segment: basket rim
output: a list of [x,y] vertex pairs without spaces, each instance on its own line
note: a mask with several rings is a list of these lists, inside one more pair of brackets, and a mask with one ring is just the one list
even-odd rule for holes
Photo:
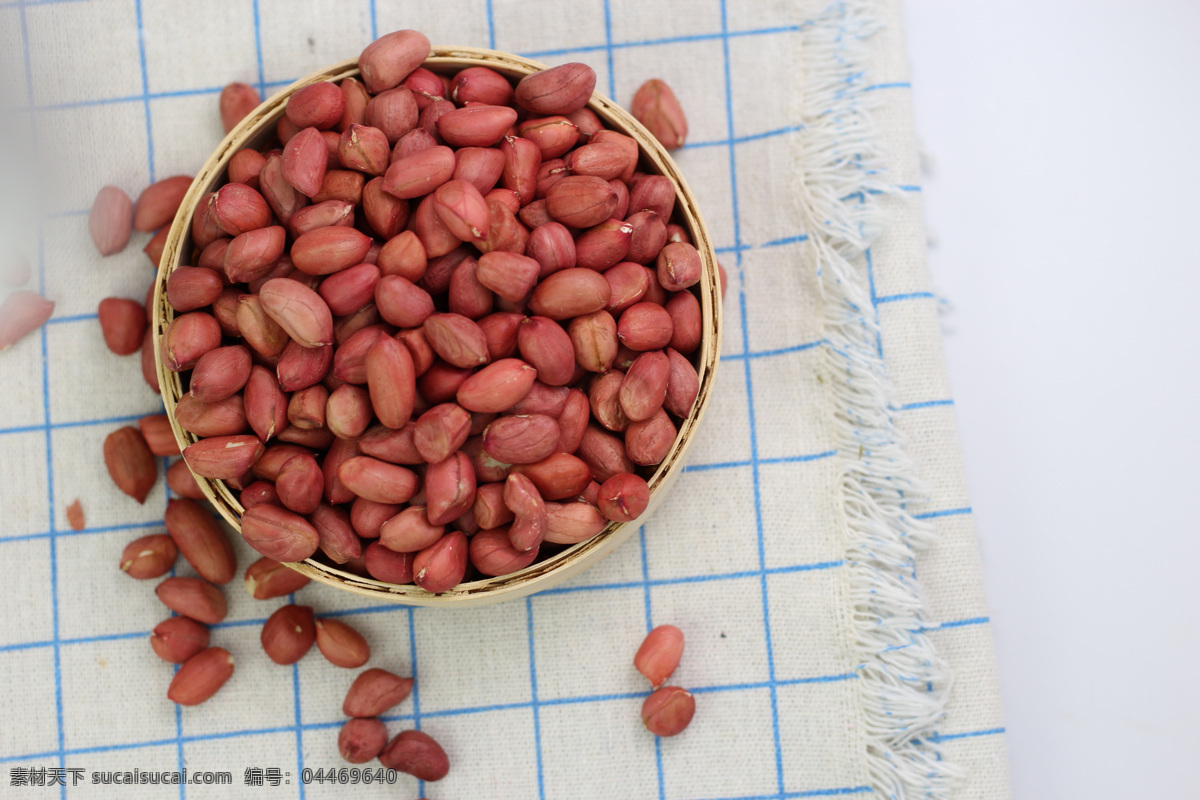
[[[413,606],[462,607],[518,598],[553,587],[601,560],[634,533],[668,494],[669,485],[681,472],[683,454],[693,441],[710,399],[719,358],[721,335],[721,302],[715,250],[693,193],[673,159],[644,126],[607,96],[595,91],[587,105],[608,126],[637,140],[640,160],[671,180],[676,190],[676,217],[683,221],[701,258],[703,268],[698,291],[701,306],[702,336],[697,367],[700,389],[690,415],[680,422],[672,448],[648,480],[651,492],[650,506],[638,519],[627,523],[610,523],[600,534],[509,575],[463,583],[444,593],[434,594],[413,585],[396,585],[361,576],[311,559],[287,565],[312,579],[357,594]],[[156,370],[169,422],[181,451],[198,438],[180,428],[175,417],[175,406],[182,394],[180,375],[165,368],[161,353],[162,334],[176,314],[166,299],[166,282],[190,246],[192,213],[204,195],[226,181],[227,164],[237,150],[269,140],[291,94],[307,85],[359,75],[356,57],[310,73],[269,97],[229,132],[196,173],[168,234],[155,283],[152,329]],[[422,66],[436,71],[486,65],[512,78],[547,68],[543,63],[499,51],[472,47],[434,46]],[[240,533],[241,503],[224,481],[208,479],[192,473],[202,492],[224,520]]]

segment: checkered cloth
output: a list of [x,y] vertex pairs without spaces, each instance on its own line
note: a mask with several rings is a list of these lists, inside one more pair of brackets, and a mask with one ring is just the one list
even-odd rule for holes
[[[202,797],[789,798],[874,793],[896,797],[1008,797],[1002,719],[980,568],[924,250],[921,194],[898,3],[873,1],[589,0],[558,4],[496,0],[417,2],[250,0],[182,4],[168,0],[0,1],[0,55],[14,143],[3,148],[6,168],[20,174],[43,156],[45,217],[20,193],[3,192],[7,233],[33,263],[35,286],[58,305],[49,325],[0,356],[6,422],[0,432],[0,561],[7,566],[0,601],[0,796],[49,797],[33,785],[63,780],[61,797]],[[370,665],[417,676],[416,691],[387,718],[390,731],[419,727],[443,743],[454,766],[445,781],[425,786],[402,774],[395,785],[346,786],[312,780],[316,771],[343,767],[336,748],[341,698],[354,675],[311,654],[290,668],[266,660],[257,641],[262,622],[283,600],[254,602],[236,583],[227,588],[230,612],[212,640],[235,654],[236,674],[210,702],[184,711],[164,697],[173,672],[146,645],[147,632],[167,614],[152,592],[115,568],[125,542],[162,528],[163,481],[141,506],[112,488],[99,452],[106,434],[162,407],[139,376],[137,358],[111,355],[100,338],[94,309],[105,295],[141,299],[151,279],[139,234],[122,254],[100,260],[87,236],[86,212],[99,186],[114,182],[134,196],[152,180],[196,170],[221,137],[216,94],[229,81],[247,81],[267,95],[397,27],[422,29],[436,44],[488,46],[552,63],[581,60],[597,69],[598,90],[626,104],[644,79],[661,76],[673,86],[690,118],[689,143],[677,154],[730,274],[722,360],[703,430],[670,497],[629,543],[573,581],[527,599],[458,611],[405,608],[310,584],[294,600],[358,627],[373,645]],[[647,629],[664,622],[683,629],[688,647],[672,681],[696,693],[695,722],[679,737],[657,740],[639,724],[647,687],[630,662]],[[110,771],[229,772],[233,786],[94,785]],[[71,531],[64,508],[79,497],[87,528]],[[242,566],[255,555],[238,541]]]

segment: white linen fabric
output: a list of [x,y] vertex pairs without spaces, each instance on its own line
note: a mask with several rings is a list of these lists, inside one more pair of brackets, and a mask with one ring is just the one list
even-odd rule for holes
[[[43,159],[45,214],[10,231],[34,267],[33,285],[58,304],[49,325],[0,355],[6,417],[0,431],[0,555],[8,575],[0,596],[0,796],[41,796],[57,777],[63,797],[275,797],[786,798],[865,794],[902,798],[1007,798],[1008,782],[1002,716],[980,567],[925,253],[921,194],[899,3],[891,1],[591,0],[555,4],[501,0],[418,2],[251,0],[45,0],[0,3],[6,100],[18,139],[8,152],[36,152]],[[211,638],[236,656],[236,675],[211,701],[179,709],[164,696],[173,671],[146,646],[148,631],[167,614],[151,589],[115,568],[125,542],[163,527],[164,482],[140,505],[112,488],[100,449],[106,434],[162,407],[140,377],[136,355],[120,359],[105,348],[94,314],[106,295],[142,299],[151,278],[139,233],[123,253],[101,260],[88,240],[86,212],[97,189],[112,182],[135,196],[150,181],[195,171],[222,136],[216,98],[223,84],[240,79],[269,95],[310,71],[354,55],[376,35],[397,28],[422,29],[435,44],[490,46],[554,64],[582,60],[597,69],[598,90],[626,104],[643,80],[660,76],[674,88],[690,119],[688,145],[676,153],[729,271],[722,360],[703,432],[670,496],[634,538],[581,577],[527,599],[461,611],[405,608],[310,584],[294,600],[354,625],[371,641],[370,665],[417,676],[416,691],[387,717],[390,733],[417,727],[441,741],[453,763],[448,778],[426,786],[411,778],[350,788],[305,773],[344,767],[336,749],[341,699],[355,673],[330,666],[315,650],[292,668],[272,664],[258,645],[260,622],[285,600],[254,602],[236,582],[226,588],[230,611]],[[647,629],[665,622],[683,629],[688,647],[672,682],[696,693],[697,717],[682,736],[657,740],[639,722],[647,687],[630,662]],[[105,785],[105,772],[230,772],[233,786]],[[71,530],[64,509],[78,497],[87,517],[84,530]],[[238,540],[242,568],[256,556]]]

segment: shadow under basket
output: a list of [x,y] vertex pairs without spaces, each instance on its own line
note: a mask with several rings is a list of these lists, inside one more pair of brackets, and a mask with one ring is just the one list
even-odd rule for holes
[[[689,416],[680,422],[676,438],[665,458],[648,478],[651,502],[642,517],[629,523],[610,523],[603,532],[584,542],[569,546],[513,574],[461,583],[450,591],[434,595],[414,585],[397,585],[363,577],[322,561],[321,554],[288,566],[317,581],[354,593],[415,606],[472,606],[518,598],[555,586],[601,560],[629,537],[660,503],[681,469],[684,452],[697,435],[697,428],[711,395],[721,345],[720,291],[715,252],[694,198],[673,159],[639,122],[609,99],[596,92],[587,105],[607,127],[635,138],[640,146],[640,169],[669,177],[677,194],[674,220],[689,232],[703,263],[702,279],[693,289],[701,303],[702,341],[692,359],[699,378],[699,393]],[[175,420],[176,405],[185,390],[181,375],[165,368],[160,354],[161,336],[176,314],[166,299],[166,281],[178,266],[192,264],[191,218],[203,196],[226,182],[229,159],[241,148],[261,148],[276,139],[275,125],[283,115],[288,98],[298,89],[314,83],[359,76],[356,58],[307,75],[259,106],[230,132],[199,170],[169,231],[156,281],[152,326],[157,373],[166,410],[181,450],[198,439],[181,428]],[[515,80],[547,67],[543,64],[501,52],[472,48],[434,47],[423,67],[447,76],[467,67],[485,66]],[[222,516],[239,532],[242,507],[237,496],[225,482],[196,476],[197,484]]]

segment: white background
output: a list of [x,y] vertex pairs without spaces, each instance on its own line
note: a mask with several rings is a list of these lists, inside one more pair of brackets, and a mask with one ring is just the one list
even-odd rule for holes
[[1200,603],[1197,599],[1200,517],[1200,379],[1200,3],[1183,0],[1008,0],[1002,3],[950,0],[905,0],[918,133],[934,164],[924,183],[935,285],[952,304],[945,343],[984,559],[1006,711],[1015,798],[1197,797],[1193,764],[1200,749]]

